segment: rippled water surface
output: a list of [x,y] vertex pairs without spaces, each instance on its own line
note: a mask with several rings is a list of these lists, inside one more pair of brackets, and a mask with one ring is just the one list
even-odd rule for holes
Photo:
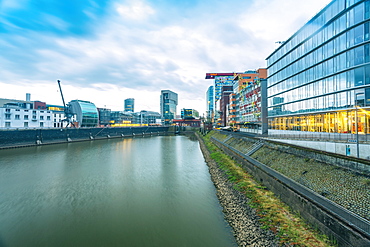
[[5,150],[0,150],[0,247],[25,246],[182,246],[222,247],[235,245],[231,231],[224,219],[205,163],[197,142],[183,136],[158,136],[148,138],[116,139]]

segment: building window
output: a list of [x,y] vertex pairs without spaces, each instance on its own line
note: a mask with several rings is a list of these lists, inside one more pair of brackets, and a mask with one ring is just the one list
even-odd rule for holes
[[47,116],[47,120],[51,120],[51,117],[49,116]]
[[28,126],[28,122],[24,122],[24,127],[27,128]]
[[28,120],[29,118],[29,116],[28,115],[24,115],[24,120]]
[[15,115],[15,120],[19,120],[20,119],[20,115]]
[[40,120],[44,120],[44,116],[40,116]]
[[40,111],[40,113],[44,113],[44,111]]
[[11,123],[9,122],[5,122],[5,127],[9,128],[10,126],[11,128]]
[[5,118],[6,120],[10,120],[11,119],[11,115],[9,114],[5,114]]
[[20,109],[16,109],[15,111],[20,111]]
[[42,122],[40,122],[40,127],[44,127],[44,123]]

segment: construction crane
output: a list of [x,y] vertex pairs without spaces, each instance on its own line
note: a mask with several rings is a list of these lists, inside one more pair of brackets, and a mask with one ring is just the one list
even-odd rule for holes
[[66,106],[65,102],[61,87],[60,80],[57,80],[59,87],[63,103],[64,109],[65,119],[62,120],[62,122],[67,122],[66,128],[67,127],[71,124],[74,128],[75,126],[72,120],[73,115],[74,115],[71,108],[68,104]]

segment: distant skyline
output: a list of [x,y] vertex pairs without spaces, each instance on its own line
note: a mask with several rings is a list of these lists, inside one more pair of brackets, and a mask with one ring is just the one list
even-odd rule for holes
[[199,0],[176,1],[170,0],[143,1],[139,0],[101,0],[79,1],[71,0],[57,1],[1,0],[0,5],[0,98],[6,98],[26,100],[26,93],[31,93],[31,100],[39,100],[51,104],[63,105],[56,80],[60,80],[66,102],[76,99],[91,101],[98,107],[105,107],[114,110],[124,110],[124,99],[135,98],[135,111],[146,110],[159,112],[161,90],[170,90],[177,93],[179,97],[178,109],[189,108],[198,110],[201,114],[205,112],[206,104],[206,91],[213,81],[204,79],[206,72],[238,72],[266,67],[266,58],[279,46],[274,42],[286,40],[303,25],[331,1],[327,0],[314,0],[310,1],[298,0],[247,0],[243,1]]

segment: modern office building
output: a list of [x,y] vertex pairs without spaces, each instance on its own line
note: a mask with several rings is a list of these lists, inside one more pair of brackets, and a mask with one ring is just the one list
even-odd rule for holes
[[240,73],[206,73],[206,75],[205,79],[214,79],[214,103],[218,103],[217,102],[222,96],[222,87],[225,86],[232,86],[236,75]]
[[134,98],[127,98],[129,99],[125,99],[124,102],[124,111],[127,112],[134,112]]
[[169,90],[161,90],[160,103],[160,111],[162,119],[162,123],[165,125],[172,124],[172,120],[175,119],[176,115],[176,110],[178,102],[178,97],[177,93],[175,93]]
[[71,108],[73,113],[76,114],[76,120],[78,123],[79,127],[97,127],[99,122],[99,118],[98,111],[94,103],[87,101],[78,100],[74,100],[68,103]]
[[214,97],[214,86],[210,86],[207,91],[206,94],[206,117],[209,121],[210,120],[213,118],[214,114],[214,104],[215,106]]
[[199,112],[197,110],[193,109],[187,109],[183,108],[182,110],[181,108],[181,119],[199,119]]
[[346,0],[334,0],[323,9],[287,40],[267,58],[268,68],[268,114],[269,128],[277,130],[289,130],[319,132],[370,134],[370,14],[370,1]]
[[138,117],[138,119],[137,123],[141,124],[142,125],[150,126],[161,125],[161,117],[160,113],[151,111],[142,110],[142,111],[135,113]]
[[220,101],[220,109],[219,107],[220,115],[220,119],[218,119],[217,124],[218,125],[222,126],[226,126],[228,125],[227,121],[228,117],[227,119],[229,109],[228,107],[230,100],[230,95],[233,94],[233,86],[222,86],[221,89],[221,97],[219,101]]

